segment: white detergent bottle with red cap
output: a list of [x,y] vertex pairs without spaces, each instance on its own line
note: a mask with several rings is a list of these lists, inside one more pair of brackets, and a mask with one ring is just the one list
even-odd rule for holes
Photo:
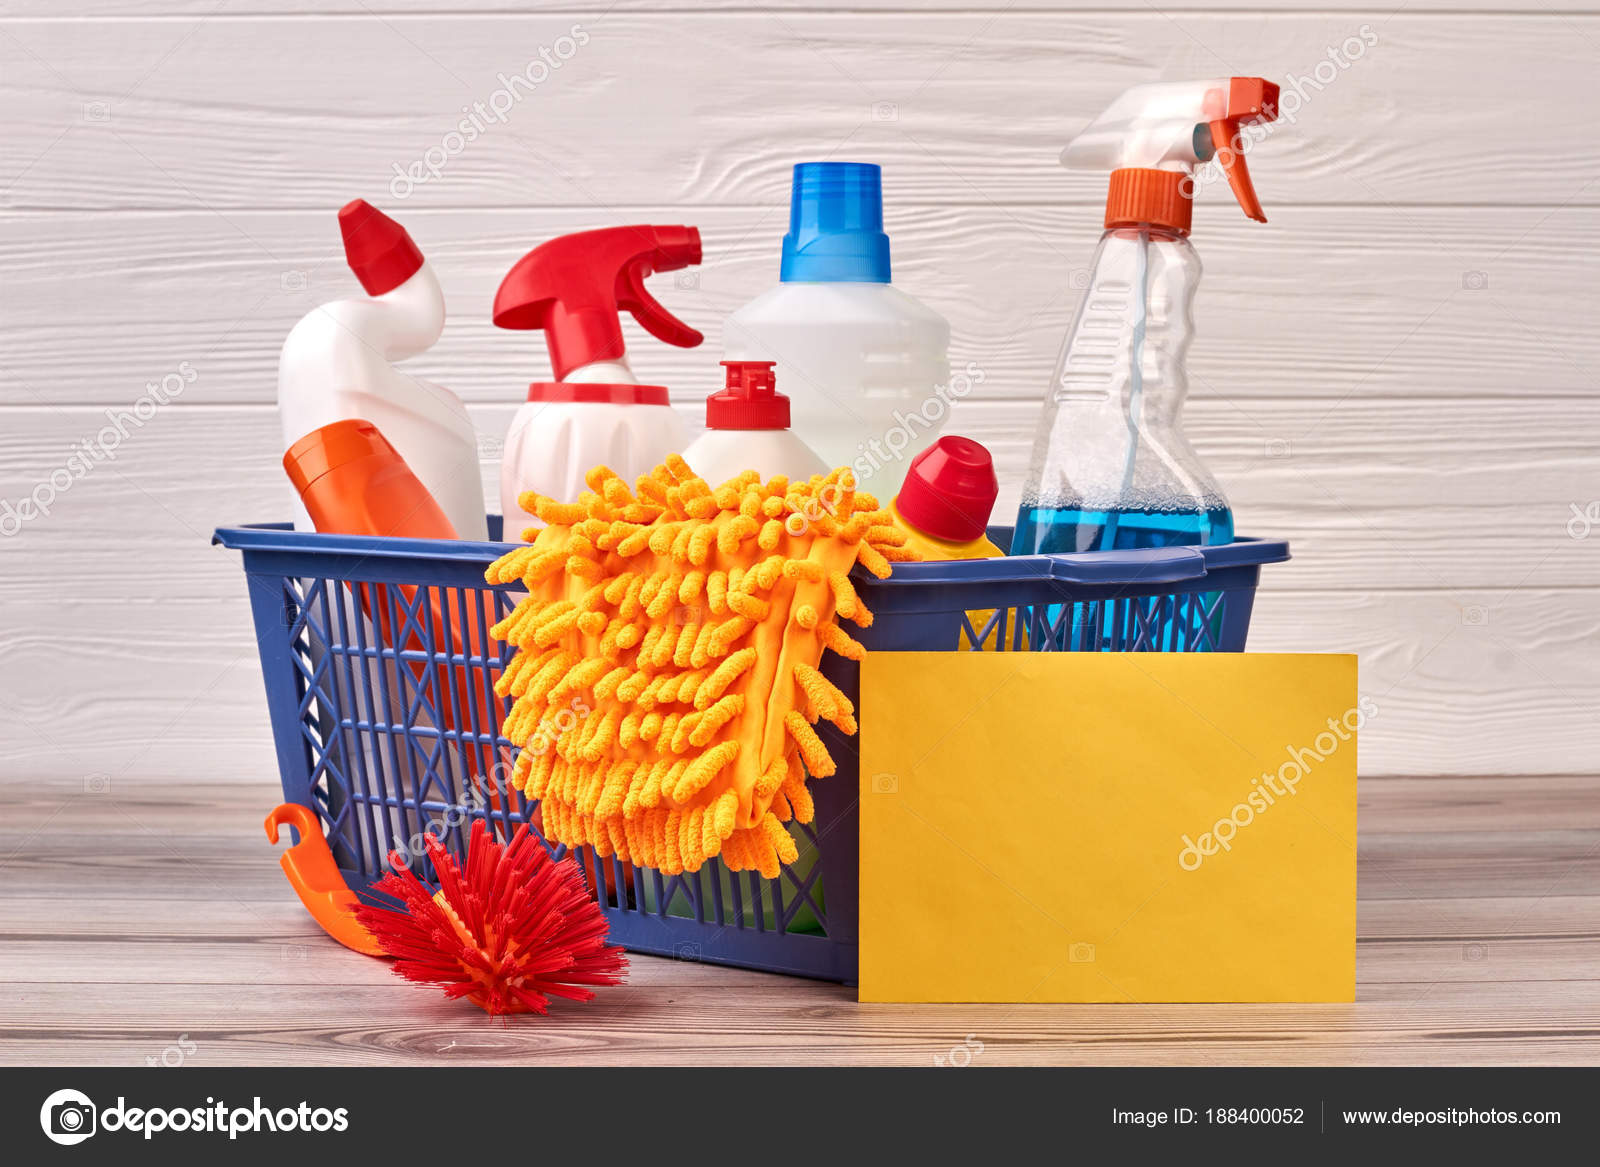
[[[341,209],[338,216],[347,262],[368,297],[335,301],[315,309],[298,322],[285,340],[279,362],[278,399],[285,450],[314,430],[339,421],[360,418],[374,422],[441,507],[460,538],[482,540],[488,537],[476,432],[463,403],[452,391],[394,368],[394,363],[425,352],[440,338],[445,320],[445,304],[437,277],[404,227],[359,198]],[[297,496],[296,527],[313,531],[315,527]]]
[[882,170],[875,163],[813,162],[794,166],[788,232],[783,239],[779,283],[733,313],[724,326],[724,356],[729,360],[777,362],[792,403],[795,430],[832,467],[851,465],[863,489],[886,498],[904,474],[901,454],[937,435],[949,417],[949,324],[937,313],[891,283],[890,240],[883,228]]
[[519,507],[519,497],[530,491],[571,503],[585,490],[584,475],[596,465],[606,465],[629,481],[648,472],[689,442],[688,428],[670,404],[666,387],[638,383],[627,360],[618,312],[627,309],[652,336],[678,347],[694,347],[704,336],[667,312],[644,288],[645,277],[700,263],[701,239],[694,227],[640,225],[580,232],[551,240],[529,252],[507,273],[494,299],[493,320],[501,328],[544,331],[555,380],[532,384],[508,431],[502,460],[501,497],[508,540],[536,521]]
[[1065,148],[1061,160],[1067,167],[1111,171],[1104,226],[1086,291],[1057,366],[1037,434],[1011,549],[1013,555],[1229,543],[1234,537],[1233,515],[1220,487],[1182,432],[1181,411],[1187,391],[1186,357],[1193,330],[1191,306],[1202,268],[1189,239],[1194,192],[1207,178],[1225,176],[1246,216],[1265,223],[1244,159],[1275,118],[1279,87],[1258,77],[1228,77],[1212,80],[1141,85],[1127,91]]
[[791,412],[790,399],[777,390],[773,361],[723,361],[726,388],[706,398],[706,431],[692,443],[683,455],[690,468],[714,488],[748,470],[757,471],[765,481],[780,475],[793,480],[803,480],[830,470],[822,458],[790,430]]

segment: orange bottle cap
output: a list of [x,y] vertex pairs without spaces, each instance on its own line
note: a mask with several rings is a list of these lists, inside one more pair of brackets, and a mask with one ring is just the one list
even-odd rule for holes
[[284,455],[283,465],[297,492],[303,496],[309,485],[329,472],[349,463],[374,455],[386,455],[398,459],[397,453],[375,424],[363,419],[346,419],[323,426],[303,436],[291,445]]
[[1148,225],[1170,230],[1179,235],[1187,235],[1191,229],[1193,184],[1188,175],[1178,171],[1144,168],[1121,168],[1111,171],[1104,224],[1107,229]]

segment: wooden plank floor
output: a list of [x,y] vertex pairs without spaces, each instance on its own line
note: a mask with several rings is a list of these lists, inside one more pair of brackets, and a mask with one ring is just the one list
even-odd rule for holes
[[345,951],[324,938],[293,898],[259,825],[277,792],[250,784],[44,786],[8,780],[0,784],[9,811],[0,828],[0,1062],[7,1064],[435,1064],[930,1064],[969,1039],[983,1044],[973,1064],[1600,1064],[1600,777],[1363,780],[1361,788],[1358,1002],[1348,1006],[866,1006],[841,986],[636,956],[630,983],[587,1005],[558,1003],[552,1017],[499,1021],[392,978],[385,964]]

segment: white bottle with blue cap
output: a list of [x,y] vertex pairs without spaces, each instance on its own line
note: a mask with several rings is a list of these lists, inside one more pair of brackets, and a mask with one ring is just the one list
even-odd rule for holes
[[888,499],[903,480],[907,460],[937,437],[949,415],[948,323],[938,314],[891,284],[889,237],[883,232],[881,170],[875,163],[812,162],[794,167],[789,230],[783,240],[780,283],[731,315],[725,326],[725,357],[732,361],[772,361],[783,370],[795,433],[832,467],[851,465],[865,489]]

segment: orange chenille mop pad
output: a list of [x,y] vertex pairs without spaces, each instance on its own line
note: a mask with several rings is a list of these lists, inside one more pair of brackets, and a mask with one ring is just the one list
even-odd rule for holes
[[836,766],[812,726],[824,717],[848,735],[857,731],[852,702],[817,670],[824,648],[860,660],[864,648],[835,624],[836,614],[865,627],[872,620],[847,576],[855,562],[884,577],[890,560],[916,558],[877,501],[856,491],[849,468],[793,484],[780,476],[763,483],[753,470],[713,490],[675,454],[631,490],[605,466],[590,470],[580,502],[567,505],[530,492],[520,502],[547,525],[527,533],[533,543],[501,557],[485,574],[491,584],[523,583],[530,593],[492,632],[518,648],[496,688],[516,698],[503,732],[520,749],[512,784],[540,803],[545,837],[669,874],[692,872],[718,854],[731,871],[756,870],[771,878],[798,853],[785,821],[810,822],[815,811],[804,780],[833,774]]

